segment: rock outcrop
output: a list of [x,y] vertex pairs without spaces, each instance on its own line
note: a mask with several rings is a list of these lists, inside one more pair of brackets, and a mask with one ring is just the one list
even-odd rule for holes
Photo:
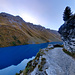
[[61,34],[61,38],[62,38],[64,44],[64,48],[70,52],[75,53],[75,14],[71,16],[70,17],[66,22],[65,20],[65,23],[60,27],[58,32]]
[[48,45],[48,47],[40,50],[38,54],[36,55],[35,59],[34,59],[29,62],[28,63],[25,69],[20,75],[75,75],[75,59],[74,59],[70,56],[63,52],[62,48],[62,44],[61,46],[59,45],[54,45],[56,46],[52,45]]

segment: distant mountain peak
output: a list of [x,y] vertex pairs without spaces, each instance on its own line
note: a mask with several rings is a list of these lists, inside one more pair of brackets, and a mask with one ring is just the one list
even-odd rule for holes
[[12,16],[13,16],[13,15],[3,12],[1,12],[0,15],[1,16],[5,17]]

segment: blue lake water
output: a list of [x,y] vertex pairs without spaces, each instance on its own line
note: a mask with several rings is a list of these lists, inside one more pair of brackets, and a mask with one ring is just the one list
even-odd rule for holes
[[36,44],[22,45],[18,46],[14,46],[8,47],[0,48],[0,75],[15,75],[15,73],[19,72],[19,71],[24,69],[28,61],[32,60],[39,50],[40,49],[44,48],[48,46],[48,44],[59,44],[57,43],[62,44],[61,42],[52,42],[50,43]]

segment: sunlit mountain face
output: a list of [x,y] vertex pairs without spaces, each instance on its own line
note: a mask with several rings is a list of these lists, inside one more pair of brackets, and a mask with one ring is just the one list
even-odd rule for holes
[[60,36],[57,31],[52,30],[48,29],[45,29],[47,28],[40,26],[42,25],[34,25],[31,23],[26,22],[19,16],[15,16],[5,13],[0,13],[0,47],[13,46],[27,44],[36,44],[49,42],[56,41],[61,41]]
[[33,24],[38,24],[37,20],[28,14],[21,14],[21,16],[26,22],[35,23]]

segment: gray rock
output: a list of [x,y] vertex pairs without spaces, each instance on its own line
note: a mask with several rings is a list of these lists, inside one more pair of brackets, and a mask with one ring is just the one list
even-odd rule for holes
[[[68,55],[63,52],[62,48],[56,47],[58,48],[51,49],[53,50],[46,51],[46,47],[44,51],[45,53],[46,54],[42,56],[42,58],[45,58],[46,59],[46,63],[42,66],[42,71],[39,71],[38,68],[38,64],[36,67],[30,74],[27,75],[75,75],[75,59],[74,59]],[[42,48],[42,50],[43,50],[43,49]],[[41,59],[41,56],[40,58]],[[40,60],[39,61],[40,63]]]
[[64,48],[73,53],[75,53],[75,15],[72,15],[70,19],[67,21],[60,27],[58,32],[61,34],[61,38],[62,38],[64,44]]

